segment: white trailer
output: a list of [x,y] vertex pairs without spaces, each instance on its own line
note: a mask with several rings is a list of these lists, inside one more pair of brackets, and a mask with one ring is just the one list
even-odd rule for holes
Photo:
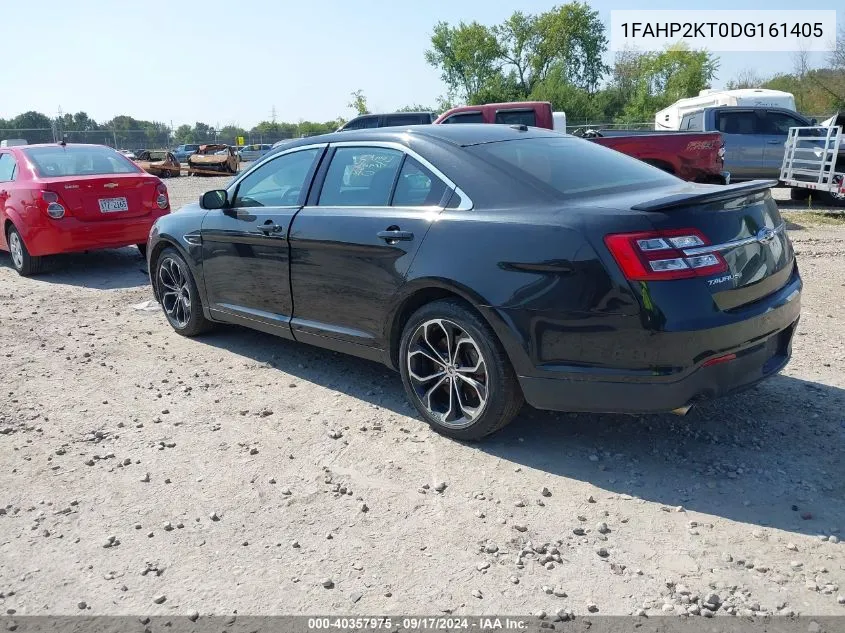
[[815,191],[837,203],[845,203],[845,134],[842,129],[845,125],[845,115],[838,115],[825,122],[828,126],[798,127],[790,128],[786,143],[786,149],[780,175],[780,182],[792,188],[792,199],[805,198]]
[[725,106],[774,107],[796,110],[794,97],[791,93],[775,90],[761,89],[717,90],[707,89],[701,91],[698,96],[679,100],[670,106],[656,113],[654,130],[678,130],[684,113],[700,110],[707,107]]

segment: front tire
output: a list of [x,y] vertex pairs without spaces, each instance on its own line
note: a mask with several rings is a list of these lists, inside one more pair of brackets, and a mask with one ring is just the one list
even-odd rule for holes
[[523,405],[523,396],[508,357],[490,326],[476,313],[457,300],[440,300],[424,306],[412,315],[404,328],[400,343],[399,358],[400,371],[407,395],[427,423],[438,433],[460,440],[478,440],[501,429],[513,419]]
[[157,285],[158,296],[167,320],[176,332],[187,337],[195,336],[211,329],[212,324],[205,316],[195,281],[188,265],[182,256],[173,248],[168,247],[160,255],[155,264],[154,281]]
[[39,257],[31,256],[18,230],[12,224],[7,231],[7,242],[13,267],[20,276],[30,276],[39,274],[43,269],[44,257]]

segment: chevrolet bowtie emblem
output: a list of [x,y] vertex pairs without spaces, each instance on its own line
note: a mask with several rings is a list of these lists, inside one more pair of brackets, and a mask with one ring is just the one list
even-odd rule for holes
[[118,184],[116,183],[107,183],[103,186],[106,188],[112,189],[118,187]]

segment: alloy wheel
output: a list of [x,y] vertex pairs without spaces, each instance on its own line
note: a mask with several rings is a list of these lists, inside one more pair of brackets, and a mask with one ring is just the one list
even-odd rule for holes
[[432,319],[424,322],[416,329],[410,339],[407,354],[408,375],[415,395],[427,412],[442,425],[455,429],[465,428],[473,424],[483,412],[488,400],[488,376],[486,364],[479,346],[469,333],[456,323],[445,319]]
[[16,231],[12,230],[9,232],[8,239],[10,252],[15,268],[19,270],[23,268],[24,260],[23,249],[20,237]]
[[183,268],[183,264],[172,257],[165,257],[158,266],[158,277],[161,293],[161,302],[165,312],[169,319],[177,328],[182,329],[186,327],[191,317],[191,306],[190,283],[188,274]]

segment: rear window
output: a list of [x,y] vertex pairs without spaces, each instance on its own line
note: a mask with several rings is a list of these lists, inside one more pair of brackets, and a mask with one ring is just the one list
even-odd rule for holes
[[536,127],[536,116],[534,110],[511,110],[509,111],[497,111],[495,119],[496,124],[523,125]]
[[466,113],[460,113],[454,114],[443,120],[441,123],[446,124],[480,123],[484,123],[482,112],[468,112]]
[[386,126],[401,126],[423,124],[430,123],[431,119],[429,115],[413,114],[401,114],[399,115],[389,115],[385,117],[385,122]]
[[676,178],[654,167],[616,151],[601,146],[589,141],[562,136],[558,138],[542,137],[490,143],[467,147],[469,151],[512,174],[535,185],[567,195],[606,193],[625,190],[630,187],[671,185],[679,182]]
[[23,150],[34,166],[40,177],[58,177],[109,174],[136,173],[140,171],[136,165],[124,156],[110,148],[97,146],[46,146]]

